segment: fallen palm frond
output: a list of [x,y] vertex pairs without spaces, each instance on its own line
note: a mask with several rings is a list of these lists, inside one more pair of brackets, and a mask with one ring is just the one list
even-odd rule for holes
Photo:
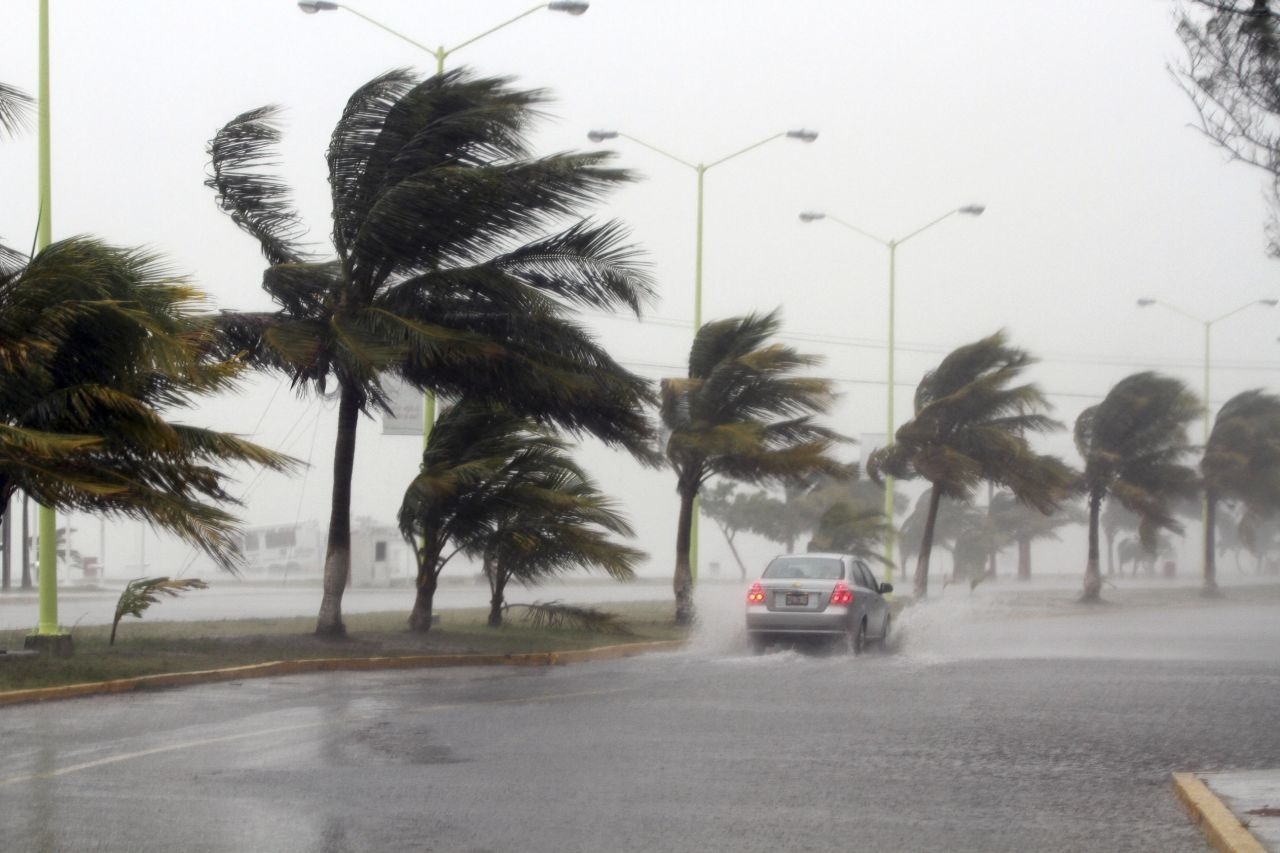
[[108,644],[113,646],[119,621],[127,614],[140,619],[144,611],[159,601],[159,594],[177,598],[182,592],[192,589],[205,589],[209,586],[203,581],[197,578],[173,579],[167,577],[139,578],[129,582],[118,599]]
[[545,603],[537,602],[530,604],[506,604],[504,610],[522,608],[526,611],[521,619],[534,628],[545,628],[590,631],[599,633],[623,636],[630,636],[634,634],[618,615],[590,607],[576,607],[557,600]]

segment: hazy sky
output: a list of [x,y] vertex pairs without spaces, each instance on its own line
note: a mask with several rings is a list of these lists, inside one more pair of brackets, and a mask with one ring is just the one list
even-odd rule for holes
[[[704,319],[781,306],[790,342],[829,358],[821,373],[838,379],[843,396],[832,423],[850,435],[884,430],[887,251],[830,222],[800,223],[800,210],[821,209],[886,238],[901,236],[955,207],[975,201],[989,206],[981,218],[951,217],[898,251],[898,423],[908,416],[913,384],[950,348],[1002,328],[1044,360],[1034,371],[1066,423],[1120,378],[1139,369],[1162,369],[1200,388],[1203,327],[1160,307],[1137,309],[1138,296],[1156,296],[1207,319],[1259,298],[1279,296],[1276,263],[1264,255],[1264,175],[1226,159],[1190,126],[1195,114],[1165,66],[1179,58],[1171,1],[993,0],[897,3],[827,0],[764,4],[727,0],[596,0],[581,18],[541,11],[456,53],[447,61],[550,90],[557,99],[536,138],[541,151],[593,147],[585,133],[596,126],[618,129],[694,162],[711,162],[783,129],[808,126],[821,132],[815,144],[778,140],[711,170],[706,177]],[[206,178],[206,140],[237,113],[270,102],[288,107],[283,166],[319,245],[326,242],[330,220],[323,152],[344,100],[359,84],[392,67],[434,68],[434,58],[342,10],[306,16],[290,1],[54,0],[52,18],[54,238],[91,231],[117,243],[150,245],[207,289],[218,308],[266,309],[257,244],[217,211]],[[653,378],[679,371],[691,336],[695,173],[623,139],[607,144],[646,179],[617,193],[598,213],[626,221],[651,258],[661,297],[647,324],[591,318],[618,358]],[[243,433],[313,462],[304,480],[265,475],[249,489],[247,519],[263,523],[327,517],[333,408],[295,398],[285,383],[263,378],[240,399],[215,401],[183,418]],[[587,448],[591,468],[634,516],[654,574],[669,573],[674,553],[674,479],[669,472],[642,472],[624,458]],[[353,0],[352,6],[423,43],[454,45],[530,7],[510,1]],[[1215,326],[1213,400],[1253,387],[1275,388],[1280,362],[1276,314],[1257,307]],[[420,450],[416,439],[379,436],[377,423],[365,422],[358,451],[355,514],[391,519]],[[0,235],[12,246],[28,245],[35,223],[34,133],[0,144]],[[0,79],[35,93],[36,2],[5,2]],[[138,527],[111,531],[106,560],[113,571],[138,559]],[[186,548],[148,546],[153,571],[186,561]],[[704,525],[703,563],[732,561],[709,522]],[[1064,432],[1044,444],[1076,461]],[[94,532],[77,541],[88,554],[98,551]],[[747,543],[757,559],[777,547]]]

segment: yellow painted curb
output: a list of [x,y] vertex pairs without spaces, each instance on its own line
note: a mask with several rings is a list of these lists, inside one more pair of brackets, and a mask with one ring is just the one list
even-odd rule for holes
[[149,675],[108,681],[0,692],[0,706],[75,698],[96,695],[124,693],[146,688],[183,686],[231,680],[327,671],[362,671],[392,669],[499,665],[516,666],[544,666],[600,660],[610,660],[652,652],[674,651],[683,647],[684,641],[677,640],[614,645],[591,649],[512,654],[465,654],[359,658],[326,658],[273,661],[223,669]]
[[1172,785],[1183,806],[1214,848],[1225,853],[1266,853],[1265,849],[1225,805],[1193,773],[1175,773],[1172,777]]

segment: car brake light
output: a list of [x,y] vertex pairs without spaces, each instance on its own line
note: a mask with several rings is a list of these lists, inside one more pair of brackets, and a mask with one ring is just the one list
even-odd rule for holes
[[853,592],[847,587],[843,581],[838,581],[833,589],[830,600],[830,604],[835,605],[847,605],[853,602]]
[[750,604],[762,604],[765,600],[765,593],[762,586],[759,582],[755,582],[748,591],[747,602]]

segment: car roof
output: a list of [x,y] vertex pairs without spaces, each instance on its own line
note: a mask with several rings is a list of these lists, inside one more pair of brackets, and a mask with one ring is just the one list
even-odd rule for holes
[[835,559],[853,559],[851,555],[843,554],[835,552],[800,552],[798,553],[785,553],[776,555],[773,559],[790,558],[812,558]]

